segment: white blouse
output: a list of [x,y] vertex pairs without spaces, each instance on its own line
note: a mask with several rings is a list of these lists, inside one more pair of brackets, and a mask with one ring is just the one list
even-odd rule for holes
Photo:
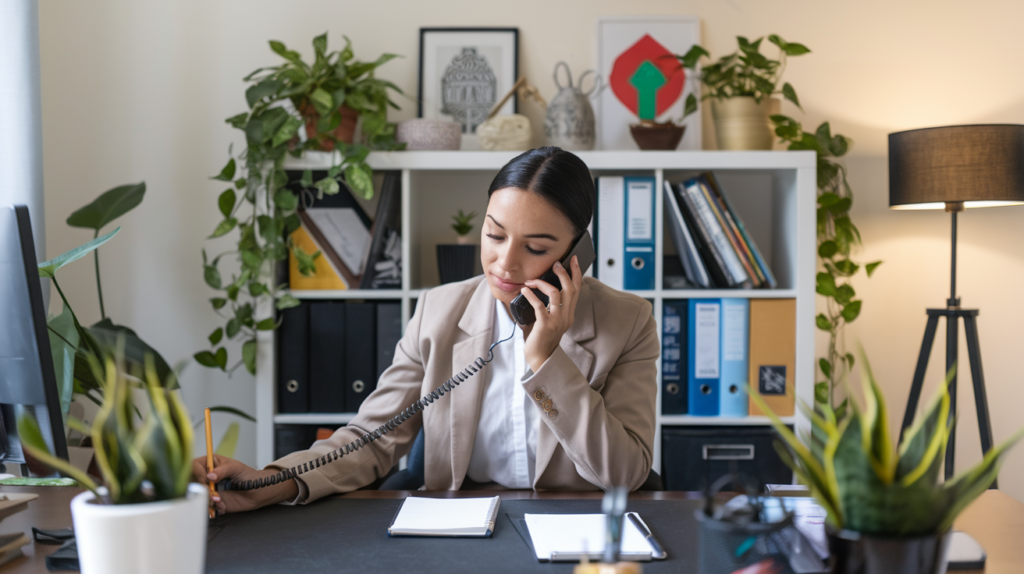
[[[486,389],[467,475],[471,480],[481,483],[494,482],[509,489],[532,489],[535,476],[536,450],[539,419],[537,408],[530,399],[521,383],[533,374],[526,364],[524,351],[525,341],[522,329],[517,327],[515,335],[511,340],[494,348],[494,360],[487,366],[491,371],[490,381]],[[515,324],[502,303],[496,299],[493,342],[507,338]]]

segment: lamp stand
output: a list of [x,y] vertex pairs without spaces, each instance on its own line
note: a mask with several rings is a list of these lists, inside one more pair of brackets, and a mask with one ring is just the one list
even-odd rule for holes
[[[979,311],[975,309],[960,309],[960,300],[956,295],[956,263],[957,213],[964,209],[962,202],[946,202],[946,211],[952,214],[951,292],[946,308],[926,310],[928,318],[900,434],[901,443],[906,431],[911,425],[915,416],[930,355],[940,317],[946,317],[946,371],[958,363],[958,331],[960,319],[963,319],[973,384],[979,431],[983,454],[992,449],[992,436],[976,321]],[[945,457],[945,480],[953,477],[955,453],[955,426],[949,437]],[[950,406],[950,417],[955,417],[957,393],[957,375],[955,372],[949,384]],[[998,489],[996,480],[989,488]]]

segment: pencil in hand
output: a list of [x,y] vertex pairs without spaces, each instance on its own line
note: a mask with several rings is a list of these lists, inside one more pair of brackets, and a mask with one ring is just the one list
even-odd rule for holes
[[[207,448],[207,472],[211,472],[214,467],[211,416],[211,412],[209,408],[205,408],[205,415],[206,444]],[[217,496],[217,493],[214,482],[208,480],[208,484],[211,500],[210,498],[209,518],[213,519],[216,515],[216,511],[214,505],[213,497]]]

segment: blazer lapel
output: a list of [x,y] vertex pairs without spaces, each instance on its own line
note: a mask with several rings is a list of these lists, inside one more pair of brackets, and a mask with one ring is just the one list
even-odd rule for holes
[[[591,371],[594,356],[579,343],[595,338],[596,333],[593,302],[589,286],[585,280],[582,285],[577,303],[573,326],[561,337],[560,346],[588,381],[592,380],[593,376]],[[538,433],[538,441],[535,465],[535,487],[549,463],[558,444],[557,438],[541,421]]]
[[[489,368],[479,372],[451,393],[450,417],[452,476],[454,490],[460,488],[467,472],[474,444],[486,384],[490,379]],[[466,337],[453,346],[451,376],[464,370],[479,357],[485,358],[492,338],[495,307],[495,302],[490,292],[488,283],[485,279],[480,283],[472,296],[458,325]]]

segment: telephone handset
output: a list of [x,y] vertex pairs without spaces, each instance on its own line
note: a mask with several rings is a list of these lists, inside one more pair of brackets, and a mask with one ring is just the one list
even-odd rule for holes
[[[572,246],[560,262],[571,276],[570,263],[573,256],[577,256],[581,274],[586,272],[594,261],[596,256],[590,232],[585,230]],[[526,297],[520,294],[510,303],[510,312],[515,321],[521,325],[528,325],[534,323],[536,319],[534,308]],[[561,289],[560,281],[553,268],[540,277],[540,280],[547,282],[557,289]],[[550,302],[548,296],[538,289],[532,289],[533,293],[538,297],[545,306]]]
[[[339,459],[359,449],[389,432],[477,373],[494,359],[493,348],[498,345],[511,339],[516,330],[515,325],[508,337],[492,344],[488,350],[488,359],[479,357],[465,369],[457,373],[443,384],[373,431],[368,433],[346,445],[310,461],[261,479],[235,482],[230,478],[218,483],[217,490],[247,491],[278,484]],[[561,261],[568,271],[571,258],[577,255],[581,273],[585,273],[596,257],[590,233],[586,231],[576,241]],[[524,296],[518,295],[510,305],[513,318],[520,324],[525,325],[535,322],[535,315],[532,307]],[[540,278],[558,288],[562,287],[552,268]],[[535,288],[534,291],[545,305],[549,302],[548,297]]]

